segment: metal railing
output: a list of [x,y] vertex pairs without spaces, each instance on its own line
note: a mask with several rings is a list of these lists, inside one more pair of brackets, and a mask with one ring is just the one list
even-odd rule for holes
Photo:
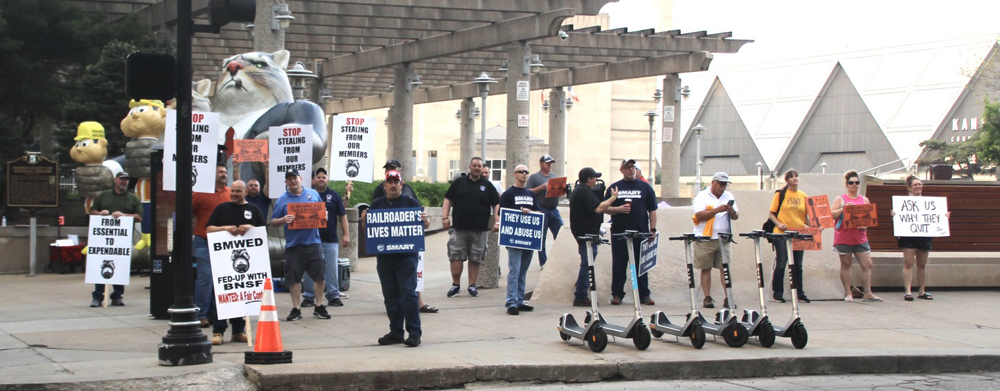
[[[909,166],[904,162],[908,160],[907,158],[901,158],[896,160],[889,162],[883,164],[875,167],[864,170],[859,172],[859,175],[863,175],[870,172],[875,172],[871,175],[878,177],[883,174],[887,174],[901,170],[906,170]],[[902,163],[903,167],[879,173],[878,169],[891,165],[896,163]]]

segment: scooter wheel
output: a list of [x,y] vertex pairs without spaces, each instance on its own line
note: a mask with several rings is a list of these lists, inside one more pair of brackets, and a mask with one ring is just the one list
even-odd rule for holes
[[606,347],[608,342],[607,333],[602,329],[596,326],[593,331],[587,334],[587,343],[589,348],[594,352],[599,352],[603,351]]
[[806,345],[808,341],[808,334],[805,327],[800,322],[793,327],[791,335],[791,339],[793,346],[797,349],[803,349]]
[[632,339],[635,347],[640,350],[646,350],[649,346],[651,342],[651,338],[650,331],[645,325],[640,322],[634,326],[635,328]]
[[704,345],[706,341],[706,336],[703,328],[700,323],[696,322],[692,327],[690,338],[692,346],[697,349],[701,349]]
[[764,322],[760,327],[760,333],[758,339],[762,347],[769,348],[774,344],[775,340],[775,332],[773,326],[770,322]]
[[652,337],[659,338],[663,335],[663,332],[660,331],[653,328],[650,328],[650,332],[652,335]]
[[723,336],[726,343],[731,347],[742,347],[749,340],[748,332],[745,327],[737,323],[732,323],[724,329]]
[[[571,337],[567,334],[561,331],[559,331],[559,335],[563,342],[564,341],[568,341]],[[565,322],[565,315],[560,317],[559,326],[560,328]]]

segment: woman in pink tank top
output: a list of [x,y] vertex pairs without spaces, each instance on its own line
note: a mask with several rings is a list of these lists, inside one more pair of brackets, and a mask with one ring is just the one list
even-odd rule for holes
[[838,221],[834,235],[834,246],[839,255],[841,263],[840,276],[845,294],[844,302],[853,302],[853,297],[850,290],[850,279],[852,260],[852,256],[856,258],[861,269],[861,275],[865,291],[863,302],[881,302],[882,299],[874,295],[871,290],[871,274],[872,262],[866,228],[845,228],[841,226],[844,208],[847,205],[858,205],[870,203],[866,196],[859,195],[860,179],[858,172],[852,170],[844,174],[847,193],[837,197],[831,205],[832,217]]

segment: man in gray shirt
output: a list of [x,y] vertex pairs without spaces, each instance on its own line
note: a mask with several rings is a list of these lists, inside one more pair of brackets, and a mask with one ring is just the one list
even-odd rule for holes
[[554,241],[563,225],[563,221],[557,208],[558,206],[560,197],[547,197],[547,183],[550,178],[555,178],[556,174],[551,171],[552,164],[556,161],[549,155],[543,155],[539,160],[540,170],[529,177],[526,183],[526,187],[534,194],[535,200],[540,209],[545,215],[545,226],[543,229],[542,248],[539,252],[539,263],[542,269],[547,261],[547,256],[545,248],[547,234],[545,230],[551,230]]

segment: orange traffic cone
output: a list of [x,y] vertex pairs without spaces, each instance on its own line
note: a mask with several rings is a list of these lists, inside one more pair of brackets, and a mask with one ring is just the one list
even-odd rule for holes
[[263,294],[254,347],[254,351],[245,351],[245,364],[267,364],[292,363],[292,351],[284,351],[281,337],[277,312],[273,292],[271,279],[265,279]]

